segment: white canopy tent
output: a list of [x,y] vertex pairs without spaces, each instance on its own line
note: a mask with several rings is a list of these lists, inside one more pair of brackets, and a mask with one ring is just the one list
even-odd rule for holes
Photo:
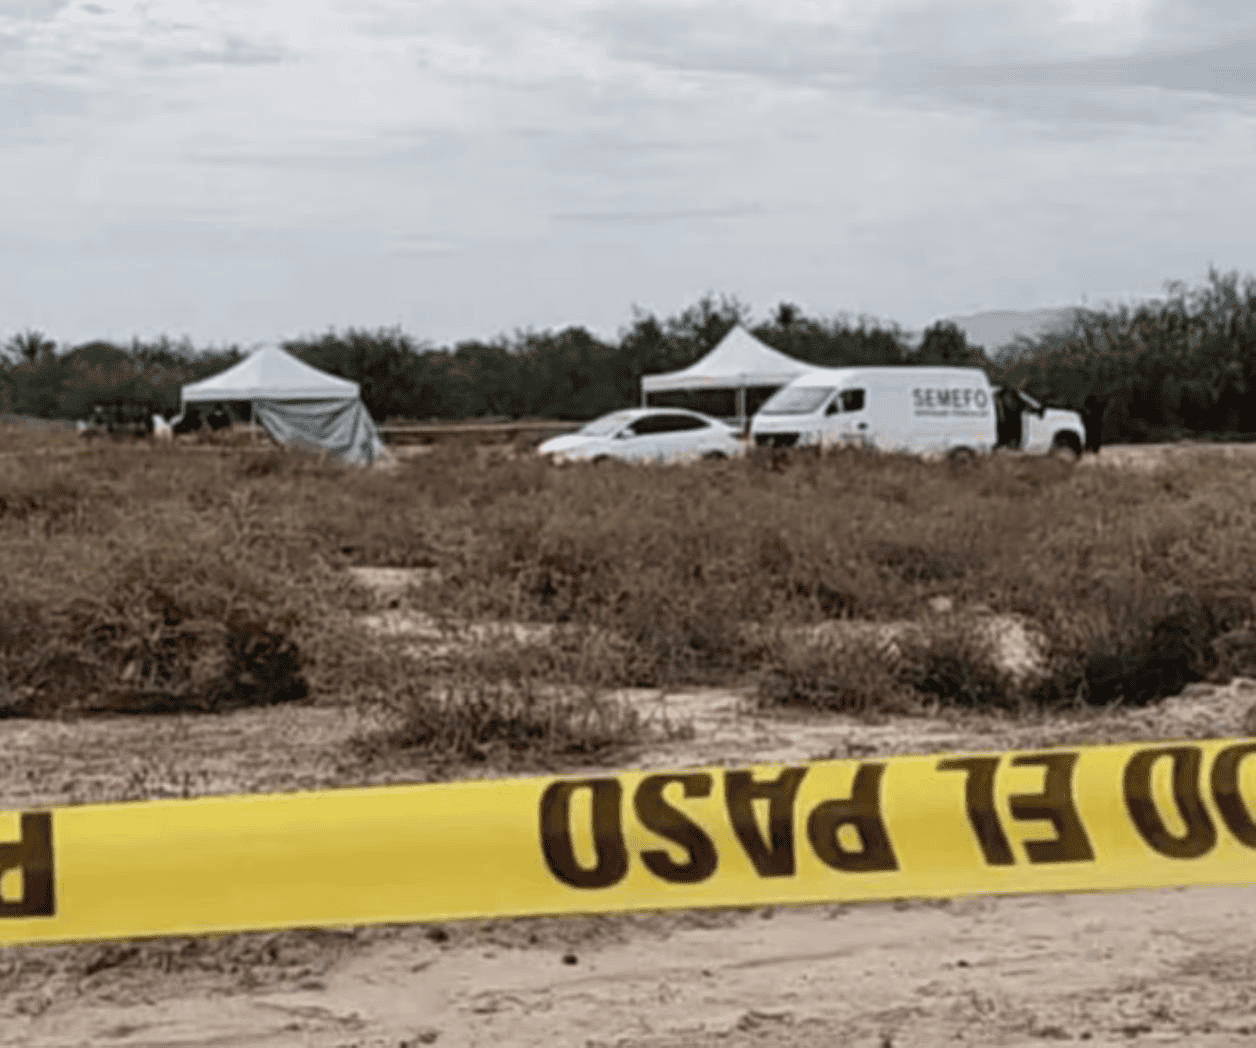
[[672,372],[642,377],[642,406],[648,406],[648,394],[657,392],[726,389],[737,390],[736,413],[739,425],[744,428],[746,413],[746,392],[748,388],[782,386],[814,366],[790,357],[766,345],[739,325],[735,325],[716,347],[700,360],[687,368]]
[[181,387],[181,396],[184,412],[189,404],[237,401],[251,401],[254,417],[276,441],[283,444],[294,443],[335,454],[354,462],[370,465],[386,455],[376,428],[360,399],[359,384],[325,373],[277,347],[263,347],[229,369],[204,380]]

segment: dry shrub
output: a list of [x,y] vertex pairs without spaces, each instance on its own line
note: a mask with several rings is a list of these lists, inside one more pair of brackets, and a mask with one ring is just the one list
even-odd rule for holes
[[42,465],[32,456],[8,461],[0,471],[0,488],[11,511],[0,516],[0,569],[9,584],[0,595],[0,709],[9,716],[103,712],[210,711],[297,700],[330,678],[327,668],[348,645],[335,629],[336,605],[327,603],[331,582],[295,539],[289,520],[233,481],[247,459],[239,452],[104,444]]
[[535,639],[512,638],[508,635],[495,637],[489,643],[455,646],[438,660],[441,676],[452,681],[484,680],[506,682],[519,688],[533,684],[565,685],[594,690],[625,685],[634,677],[634,663],[640,657],[625,638],[592,627],[561,625]]
[[974,486],[982,499],[1000,498],[1015,499],[1037,498],[1054,488],[1068,485],[1074,478],[1074,466],[1051,456],[1017,457],[994,457],[984,468],[974,475]]
[[[490,619],[561,624],[552,645],[510,646],[475,653],[494,677],[519,692],[531,681],[575,680],[583,685],[736,683],[760,674],[788,700],[859,709],[901,689],[955,703],[1009,703],[975,651],[941,643],[907,661],[915,676],[887,679],[877,664],[844,669],[840,681],[819,654],[747,645],[742,627],[749,621],[769,630],[853,617],[879,621],[920,618],[934,595],[1030,617],[1051,637],[1055,700],[1140,701],[1195,676],[1209,679],[1253,665],[1255,644],[1242,625],[1173,620],[1181,594],[1247,593],[1256,587],[1256,511],[1246,493],[1256,481],[1256,467],[1232,459],[1222,467],[1133,472],[995,455],[953,470],[947,464],[845,448],[830,454],[774,452],[688,468],[550,467],[536,458],[483,458],[474,447],[448,446],[384,471],[364,471],[290,452],[100,442],[88,449],[26,450],[0,461],[1,678],[11,709],[56,711],[101,702],[121,708],[216,708],[296,694],[300,676],[312,695],[359,699],[405,686],[414,666],[382,658],[350,625],[363,597],[335,571],[342,564],[434,567],[442,580],[407,597],[416,610],[457,619]],[[482,681],[470,656],[451,667],[464,683]]]
[[242,477],[249,478],[263,477],[283,473],[288,462],[282,451],[274,450],[250,456],[241,466],[239,472]]
[[764,706],[803,706],[837,712],[885,714],[915,712],[931,707],[1004,708],[1020,706],[1027,690],[1020,679],[999,664],[992,634],[972,621],[950,620],[930,624],[927,628],[895,630],[892,638],[865,631],[816,643],[777,639],[758,687],[759,703]]
[[307,452],[284,450],[244,462],[238,478],[255,497],[266,517],[291,519],[294,544],[301,552],[316,552],[333,565],[433,568],[439,561],[431,515],[425,504],[425,492],[415,493],[413,472],[404,466],[388,471],[365,470]]
[[392,702],[398,721],[382,740],[390,749],[415,750],[443,757],[505,765],[556,757],[599,757],[639,737],[643,728],[636,712],[620,703],[588,693],[541,695],[528,681],[519,686],[507,682],[477,681],[433,687],[427,684],[409,684]]
[[[676,469],[570,467],[514,484],[516,462],[460,475],[439,513],[460,536],[457,558],[445,558],[446,584],[425,594],[430,607],[465,615],[595,625],[626,640],[623,684],[733,680],[755,667],[756,655],[737,641],[739,622],[794,626],[853,616],[875,620],[914,618],[934,594],[1032,618],[1054,641],[1053,668],[1109,650],[1125,654],[1147,644],[1154,625],[1166,616],[1166,593],[1207,582],[1241,588],[1256,583],[1256,517],[1214,473],[1135,473],[1079,468],[1044,458],[992,456],[954,471],[946,464],[846,448],[830,454],[763,451],[743,461]],[[1012,703],[980,654],[955,642],[949,652],[935,646],[914,679],[924,693],[947,701]],[[499,486],[496,495],[476,488],[476,478]],[[425,461],[442,477],[446,465]]]
[[663,686],[683,681],[691,682],[709,680],[736,665],[743,649],[737,609],[720,603],[719,594],[685,592],[669,593],[664,585],[625,592],[622,610],[610,617],[617,633],[627,643],[628,655],[620,683],[628,685]]
[[777,641],[757,685],[757,701],[761,707],[792,707],[846,713],[900,713],[914,711],[919,706],[885,655],[868,647],[854,643],[828,644],[802,644]]
[[759,700],[764,706],[800,705],[846,712],[884,712],[911,707],[904,696],[914,696],[915,705],[985,709],[1051,708],[1073,703],[1142,705],[1179,693],[1188,682],[1223,679],[1256,669],[1256,632],[1251,627],[1251,601],[1233,594],[1178,595],[1170,600],[1147,600],[1140,609],[1145,617],[1136,622],[1127,616],[1121,623],[1124,640],[1115,650],[1099,636],[1051,645],[1042,671],[1023,673],[1003,664],[993,630],[979,628],[980,620],[948,619],[899,632],[891,647],[854,636],[827,645],[778,642],[759,684]]
[[60,530],[66,521],[74,521],[79,513],[83,494],[77,486],[58,479],[47,483],[25,488],[14,486],[0,489],[0,517],[23,522],[37,517],[42,518],[47,533]]
[[[556,621],[595,621],[610,629],[615,618],[632,634],[665,603],[682,612],[664,617],[694,620],[696,608],[715,609],[715,617],[802,622],[854,615],[877,617],[911,612],[931,586],[966,584],[977,590],[1021,551],[1018,537],[1032,530],[1032,515],[1013,505],[999,520],[962,510],[963,491],[939,465],[840,451],[830,456],[776,456],[774,468],[763,468],[761,456],[708,469],[598,468],[576,466],[554,473],[544,491],[476,503],[477,514],[450,513],[470,533],[445,588],[432,602],[467,613]],[[710,631],[674,623],[661,632],[691,633],[703,646]],[[903,512],[908,492],[921,513]],[[946,507],[945,517],[929,511],[930,507]],[[661,631],[645,630],[650,644]]]
[[1078,609],[1066,625],[1056,628],[1049,658],[1050,672],[1030,693],[1036,702],[1046,705],[1077,702],[1100,706],[1143,705],[1179,693],[1187,683],[1202,681],[1221,682],[1256,671],[1256,641],[1251,628],[1252,608],[1249,596],[1224,589],[1179,589],[1167,592],[1138,576],[1109,579],[1091,594],[1091,604]]
[[926,548],[921,545],[882,541],[873,542],[868,551],[869,558],[887,575],[895,577],[908,584],[920,582],[927,583],[945,582],[963,577],[969,569],[970,552],[965,550]]
[[1250,661],[1253,651],[1248,639],[1252,609],[1249,597],[1234,593],[1185,591],[1166,598],[1156,614],[1124,644],[1087,653],[1084,666],[1087,699],[1093,704],[1107,704],[1120,701],[1137,706],[1179,693],[1186,684],[1209,679],[1223,679],[1256,665]]
[[96,579],[96,589],[59,603],[7,602],[0,606],[0,672],[7,695],[2,711],[9,716],[80,712],[212,711],[290,701],[307,696],[303,656],[291,636],[296,615],[280,607],[256,573],[257,564],[228,563],[193,552],[133,559]]
[[934,627],[926,632],[905,634],[899,641],[901,657],[898,669],[898,679],[923,698],[940,706],[979,709],[1005,708],[1018,706],[1024,691],[1015,677],[999,664],[991,636],[973,628],[972,623],[954,622]]

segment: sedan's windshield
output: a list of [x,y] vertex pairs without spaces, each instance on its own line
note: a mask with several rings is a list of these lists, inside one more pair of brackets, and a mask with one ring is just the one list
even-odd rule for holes
[[587,423],[578,431],[579,435],[588,436],[609,436],[616,432],[632,415],[628,412],[615,412]]
[[796,386],[781,389],[764,403],[759,412],[765,414],[812,414],[836,391],[834,387]]

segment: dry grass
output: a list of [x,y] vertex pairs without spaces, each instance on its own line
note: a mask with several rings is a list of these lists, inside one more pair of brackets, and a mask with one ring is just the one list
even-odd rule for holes
[[0,463],[0,570],[7,582],[0,596],[0,712],[10,716],[95,712],[210,711],[303,698],[336,656],[334,608],[343,587],[312,551],[283,533],[284,523],[260,510],[247,487],[236,485],[233,462],[139,445],[103,443],[59,457],[24,453]]
[[[454,485],[476,484],[440,510],[465,541],[456,558],[444,561],[445,582],[420,597],[421,606],[461,615],[593,625],[630,642],[620,684],[667,684],[734,676],[779,662],[779,654],[747,647],[736,627],[743,622],[787,626],[847,617],[884,621],[919,618],[934,595],[1027,617],[1039,625],[1053,644],[1054,692],[1074,698],[1092,657],[1143,658],[1165,646],[1161,624],[1179,606],[1204,608],[1217,600],[1245,601],[1251,589],[1256,531],[1247,495],[1256,471],[1238,463],[1221,472],[1176,467],[1145,474],[1074,468],[1049,460],[999,458],[958,469],[907,458],[846,452],[832,455],[754,456],[751,461],[666,470],[611,466],[546,471],[539,463],[504,464],[461,475]],[[914,688],[950,701],[981,702],[1008,691],[1008,683],[988,679],[980,652],[943,654],[935,644],[911,681]],[[1218,621],[1192,642],[1207,644],[1234,627]],[[436,474],[454,464],[431,460],[423,465]]]
[[[297,454],[229,447],[6,437],[0,480],[0,693],[9,715],[168,709],[214,710],[295,699],[405,702],[397,743],[471,755],[500,745],[596,751],[638,730],[620,713],[538,696],[541,683],[584,688],[759,681],[763,701],[869,711],[925,703],[989,706],[1028,703],[1149,701],[1184,681],[1256,670],[1250,599],[1256,568],[1255,466],[1234,458],[1207,469],[1202,460],[1147,472],[1078,468],[1047,460],[997,458],[962,467],[860,453],[752,455],[748,460],[665,469],[612,465],[554,468],[531,457],[480,456],[474,447],[447,446],[384,471],[358,471]],[[970,638],[936,636],[925,646],[905,645],[892,665],[865,651],[816,650],[763,641],[763,633],[838,619],[920,620],[938,595],[1033,620],[1051,641],[1050,673],[1030,684],[1011,681]],[[559,631],[543,644],[504,644],[451,660],[416,690],[413,663],[353,625],[372,600],[337,570],[348,565],[435,568],[440,580],[405,597],[411,609],[445,617],[556,624]]]
[[800,644],[782,640],[765,661],[757,689],[758,702],[763,708],[779,706],[858,714],[918,711],[921,705],[919,698],[904,683],[891,660],[867,644],[849,643],[834,645]]
[[544,693],[533,684],[484,679],[445,684],[442,688],[424,684],[406,686],[394,698],[395,724],[376,740],[392,750],[422,750],[460,761],[487,761],[497,768],[561,758],[566,761],[597,758],[622,750],[624,745],[641,737],[643,725],[633,710],[590,693]]

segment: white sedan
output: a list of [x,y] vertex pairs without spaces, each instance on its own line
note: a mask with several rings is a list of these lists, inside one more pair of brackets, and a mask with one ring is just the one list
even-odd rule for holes
[[590,422],[576,432],[548,439],[538,446],[537,452],[553,461],[598,461],[612,458],[629,462],[671,463],[704,458],[713,459],[734,457],[744,453],[744,445],[733,428],[718,420],[696,412],[680,409],[644,408],[617,411]]

